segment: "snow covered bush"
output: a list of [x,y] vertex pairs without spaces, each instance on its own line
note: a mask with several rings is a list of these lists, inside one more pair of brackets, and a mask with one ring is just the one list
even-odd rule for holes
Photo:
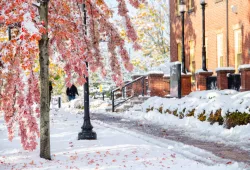
[[82,98],[77,98],[77,99],[70,101],[70,108],[84,109],[84,99]]
[[245,125],[250,123],[250,92],[239,92],[232,90],[223,90],[221,91],[211,90],[209,91],[205,91],[193,92],[187,96],[186,96],[181,99],[177,99],[175,98],[169,99],[157,97],[153,97],[147,100],[143,105],[143,111],[148,112],[152,110],[156,110],[163,114],[171,114],[180,118],[181,119],[185,117],[194,117],[202,121],[208,121],[212,124],[217,122],[218,124],[223,125],[228,128],[234,127],[238,125]]
[[[98,99],[90,99],[90,109],[106,108],[104,107],[108,106],[108,103],[105,101]],[[74,108],[82,110],[84,109],[84,98],[78,97],[80,98],[78,98],[74,100],[70,101],[69,106],[70,104],[70,108]]]

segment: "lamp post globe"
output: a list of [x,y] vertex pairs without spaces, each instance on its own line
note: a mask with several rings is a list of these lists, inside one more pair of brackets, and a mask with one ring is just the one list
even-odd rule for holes
[[179,6],[179,10],[182,14],[182,12],[186,12],[186,5],[182,2]]
[[200,3],[201,5],[206,4],[206,0],[200,0]]

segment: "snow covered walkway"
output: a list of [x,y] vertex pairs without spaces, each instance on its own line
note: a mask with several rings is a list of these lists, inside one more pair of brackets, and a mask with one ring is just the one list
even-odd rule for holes
[[225,162],[219,158],[205,151],[195,148],[169,141],[163,141],[129,131],[109,125],[99,121],[93,121],[94,129],[97,133],[99,139],[95,141],[77,141],[77,135],[82,124],[82,115],[69,114],[62,109],[61,110],[52,114],[51,119],[51,141],[52,161],[47,161],[39,158],[39,148],[33,152],[28,152],[23,150],[20,145],[20,137],[15,137],[12,143],[7,140],[7,131],[2,118],[0,118],[0,169],[3,170],[16,169],[35,170],[40,169],[59,170],[68,169],[97,170],[105,169],[110,170],[126,169],[131,170],[159,170],[163,169],[184,170],[239,170],[248,169],[245,165],[233,162]]
[[[148,121],[142,120],[138,120],[136,121],[128,118],[124,118],[123,116],[91,113],[94,120],[98,120],[107,124],[118,127],[124,129],[129,129],[134,131],[137,133],[141,133],[145,134],[150,135],[154,138],[158,138],[157,140],[167,139],[168,140],[174,141],[205,150],[211,152],[221,158],[228,159],[223,162],[230,162],[229,159],[233,162],[242,162],[246,163],[250,168],[250,150],[247,151],[235,146],[236,145],[227,144],[219,142],[214,142],[201,140],[193,137],[194,136],[188,136],[183,129],[179,129],[170,127],[166,128],[164,126],[155,124]],[[194,159],[202,162],[204,159],[199,160],[199,157],[196,156]]]

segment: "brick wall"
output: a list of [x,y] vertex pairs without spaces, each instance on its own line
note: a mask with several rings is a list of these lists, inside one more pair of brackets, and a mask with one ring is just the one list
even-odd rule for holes
[[217,74],[217,85],[219,90],[229,89],[228,88],[228,82],[227,73],[225,72],[220,72],[218,73]]
[[231,73],[231,74],[235,72],[234,70],[219,70],[215,71],[217,72],[217,85],[219,90],[229,89],[228,88],[228,79],[227,74]]
[[170,94],[170,76],[165,76],[163,77],[164,89],[164,94],[166,95]]
[[191,75],[181,75],[181,84],[182,82],[181,86],[182,90],[181,88],[182,91],[181,92],[182,96],[185,96],[190,94],[191,92]]
[[[163,78],[163,74],[149,74],[148,77],[149,88],[150,92],[150,96],[158,96],[163,97],[169,94],[170,94],[170,77],[168,76],[164,76]],[[182,75],[181,79],[182,83],[182,96],[189,95],[187,94],[191,93],[191,75]]]
[[250,90],[250,68],[245,68],[240,70],[241,76],[241,89],[239,90],[243,91],[247,91]]
[[207,81],[207,77],[212,76],[213,73],[211,72],[198,72],[200,73],[196,73],[196,89],[200,91],[207,90],[207,86],[206,85]]
[[153,73],[148,75],[148,87],[150,91],[150,96],[158,96],[163,97],[167,94],[164,91],[165,84],[163,78],[163,74],[155,73]]
[[[142,85],[143,81],[142,79],[132,84],[132,90],[133,88],[132,93],[136,96],[142,95],[143,90],[143,86]],[[134,80],[144,75],[135,75],[133,76],[132,77],[133,81]],[[144,82],[144,94],[146,94],[146,79]]]
[[[234,35],[234,30],[242,27],[243,43],[243,50],[242,54],[243,64],[250,63],[250,1],[248,0],[229,0],[228,8],[229,28],[228,27],[229,35],[229,48],[228,50],[229,54],[228,58],[229,62],[227,65],[227,52],[226,37],[227,33],[226,24],[226,0],[222,0],[221,2],[215,3],[215,0],[209,0],[206,9],[206,37],[208,38],[207,45],[208,43],[207,51],[208,65],[207,63],[209,69],[214,71],[218,67],[217,50],[217,33],[223,33],[223,66],[228,66],[235,67]],[[195,44],[195,68],[200,70],[202,63],[201,57],[202,55],[202,13],[200,4],[200,0],[194,0],[195,4],[193,12],[185,12],[185,42],[186,66],[190,71],[190,64],[189,41],[194,40]],[[177,48],[177,43],[181,43],[181,18],[175,13],[176,7],[176,0],[170,0],[170,21],[171,25],[170,30],[171,35],[170,36],[171,61],[178,61]],[[237,14],[232,12],[231,5],[237,6]]]

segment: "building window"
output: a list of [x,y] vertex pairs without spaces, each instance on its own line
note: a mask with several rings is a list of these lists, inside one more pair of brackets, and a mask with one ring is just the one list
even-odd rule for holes
[[242,30],[240,29],[236,30],[234,32],[234,43],[235,59],[235,70],[239,71],[238,70],[239,65],[243,64],[242,63]]
[[218,67],[223,67],[223,34],[221,33],[222,34],[217,34],[217,55],[218,63]]
[[181,43],[178,43],[177,46],[178,52],[177,56],[178,54],[178,61],[181,62],[182,60],[182,47]]
[[208,68],[208,55],[209,57],[208,52],[208,38],[206,36],[205,40],[206,54],[206,68]]
[[180,9],[179,11],[180,0],[176,0],[176,15],[179,16],[180,16]]
[[194,10],[194,0],[188,0],[188,12],[193,12]]
[[195,45],[193,40],[189,42],[190,50],[190,68],[189,68],[192,75],[191,80],[193,83],[195,80]]

